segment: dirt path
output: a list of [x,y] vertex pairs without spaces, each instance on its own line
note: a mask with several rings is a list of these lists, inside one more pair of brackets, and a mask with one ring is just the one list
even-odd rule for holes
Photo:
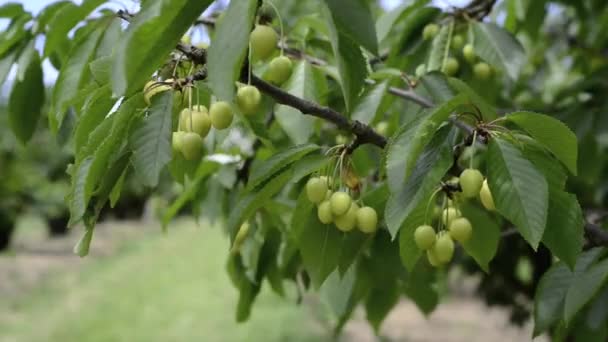
[[[346,325],[341,341],[356,342],[389,341],[435,341],[448,342],[465,341],[469,342],[482,341],[500,342],[505,341],[531,341],[532,324],[520,328],[509,324],[507,311],[499,308],[489,308],[473,296],[474,288],[471,281],[466,281],[464,285],[459,285],[451,299],[441,304],[437,310],[427,318],[423,316],[413,303],[403,300],[390,314],[382,326],[380,337],[375,336],[365,318],[364,312],[360,309],[355,312],[354,319]],[[15,299],[28,294],[33,288],[53,274],[73,271],[80,267],[85,267],[97,259],[113,255],[128,241],[160,229],[156,224],[143,224],[139,221],[105,222],[97,227],[91,250],[91,257],[82,259],[72,254],[72,249],[80,236],[82,230],[77,229],[64,238],[49,239],[43,229],[38,230],[22,235],[17,235],[10,253],[0,255],[0,298]],[[544,337],[534,341],[548,341]]]

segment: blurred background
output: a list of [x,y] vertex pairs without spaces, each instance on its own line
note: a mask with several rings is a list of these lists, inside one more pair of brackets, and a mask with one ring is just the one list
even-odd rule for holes
[[[209,220],[194,221],[183,217],[171,226],[168,234],[162,234],[157,219],[159,208],[181,190],[167,183],[153,194],[132,178],[127,179],[128,183],[116,208],[104,213],[95,235],[90,255],[82,260],[71,252],[81,233],[79,227],[70,232],[65,228],[69,216],[64,200],[69,182],[65,169],[72,156],[46,129],[38,129],[33,140],[25,147],[16,141],[6,124],[6,94],[15,76],[13,69],[0,89],[0,342],[13,341],[334,341],[324,307],[314,295],[306,296],[300,306],[296,305],[295,288],[292,295],[281,299],[265,287],[248,322],[236,325],[234,316],[237,294],[224,269],[229,243],[218,226]],[[489,307],[474,295],[479,279],[456,269],[450,276],[443,305],[427,318],[405,299],[383,324],[379,337],[375,336],[362,314],[358,312],[338,340],[347,341],[513,341],[530,339],[532,328],[527,319],[515,326],[510,320],[512,313],[503,307]],[[57,72],[49,61],[44,61],[45,86],[52,88]],[[18,1],[35,14],[53,1],[49,0]],[[116,7],[136,12],[138,4],[126,0],[114,1]],[[466,0],[440,0],[433,3],[441,7],[466,5]],[[391,9],[405,2],[397,0],[379,0],[380,7]],[[207,41],[205,30],[192,32],[194,42]],[[517,268],[522,278],[530,277],[529,266],[524,263]],[[211,11],[221,10],[229,1],[217,1]],[[9,22],[0,19],[0,32]],[[44,118],[39,125],[46,125]]]

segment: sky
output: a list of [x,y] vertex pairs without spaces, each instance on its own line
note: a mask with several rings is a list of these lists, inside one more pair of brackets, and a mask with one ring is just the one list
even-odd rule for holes
[[[0,4],[10,1],[14,1],[22,3],[26,10],[30,11],[35,14],[39,12],[42,8],[57,0],[23,0],[19,1],[13,0],[0,0]],[[47,60],[43,63],[44,70],[45,84],[52,84],[55,80],[57,76],[57,71],[51,66],[49,61]],[[467,4],[471,0],[433,0],[434,5],[441,7],[460,6]],[[393,9],[409,0],[379,0],[384,8],[388,10]],[[123,1],[112,1],[110,5],[114,5],[119,8],[126,4],[128,10],[135,11],[137,7],[135,1],[129,0],[125,0]],[[9,23],[5,20],[0,20],[0,31]],[[13,70],[9,76],[9,83],[14,77],[15,69]],[[41,50],[43,42],[39,41],[37,44]],[[77,3],[81,3],[83,0],[71,0]]]

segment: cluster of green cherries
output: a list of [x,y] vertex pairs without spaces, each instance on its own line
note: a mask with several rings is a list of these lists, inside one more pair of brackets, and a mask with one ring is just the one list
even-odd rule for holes
[[[427,259],[432,266],[438,267],[450,262],[453,257],[455,246],[454,241],[464,244],[470,239],[473,233],[473,228],[471,223],[460,211],[455,205],[455,201],[448,201],[448,205],[441,213],[441,222],[447,229],[436,231],[432,226],[427,224],[417,227],[414,233],[414,239],[418,248],[426,252]],[[461,190],[460,198],[471,199],[479,197],[480,201],[485,208],[490,211],[494,211],[495,207],[493,198],[486,180],[480,170],[469,168],[463,171],[458,179]]]
[[[468,43],[465,44],[465,40],[461,34],[455,34],[451,40],[451,47],[456,50],[461,50],[463,58],[472,65],[474,77],[480,80],[488,80],[492,75],[492,68],[488,63],[478,60],[475,50],[472,44]],[[442,72],[449,76],[457,74],[460,69],[460,63],[454,56],[449,56],[442,67]],[[440,26],[434,23],[430,23],[424,27],[422,35],[424,40],[431,40],[440,32]],[[420,64],[415,71],[416,76],[421,77],[426,71],[426,64]]]
[[[208,108],[202,105],[190,105],[180,112],[177,130],[172,134],[172,146],[175,153],[180,153],[187,161],[199,160],[203,153],[203,140],[209,133],[212,127],[218,130],[226,129],[231,125],[234,116],[231,104],[224,101],[216,101]],[[273,55],[277,48],[278,38],[277,34],[271,27],[264,25],[257,25],[250,34],[251,61],[262,61]],[[260,91],[253,85],[240,85],[237,90],[235,102],[240,112],[246,115],[253,115],[258,113],[262,98]],[[266,80],[276,85],[281,85],[289,78],[292,72],[292,62],[288,57],[281,55],[271,60],[264,75]],[[144,88],[144,96],[146,103],[150,105],[152,97],[162,92],[173,90],[174,79],[168,79],[163,82],[149,81]],[[187,87],[190,97],[192,89]]]
[[378,228],[378,218],[376,210],[374,208],[367,206],[360,207],[346,191],[332,191],[330,186],[332,182],[331,178],[326,176],[320,177],[311,177],[306,184],[306,195],[311,202],[317,205],[317,213],[319,221],[324,224],[334,224],[341,232],[350,232],[356,228],[362,232],[368,234],[376,232]]

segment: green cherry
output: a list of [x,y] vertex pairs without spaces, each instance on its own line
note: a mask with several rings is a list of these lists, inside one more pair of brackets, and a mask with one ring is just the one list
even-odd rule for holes
[[264,25],[257,25],[250,35],[250,41],[252,57],[255,60],[263,60],[269,57],[275,50],[277,46],[278,40],[278,36],[274,29],[268,26]]
[[325,197],[327,193],[328,189],[327,181],[318,177],[314,177],[309,179],[306,185],[306,191],[308,199],[313,203],[318,204],[325,200]]
[[465,169],[461,174],[459,178],[459,183],[462,190],[462,193],[465,198],[472,198],[477,197],[482,187],[483,182],[484,178],[482,174],[479,170],[473,169]]
[[261,101],[261,95],[259,91],[256,87],[250,85],[246,85],[238,89],[236,97],[236,102],[239,108],[243,114],[247,115],[251,115],[256,114],[259,108]]
[[492,194],[490,190],[486,178],[483,182],[482,187],[479,193],[481,203],[487,210],[492,211],[496,210],[496,209]]
[[209,114],[213,127],[219,130],[225,129],[230,126],[233,120],[233,115],[231,107],[228,103],[223,101],[219,101],[212,104],[209,110]]
[[424,250],[428,250],[435,244],[436,240],[436,234],[432,226],[426,225],[421,226],[417,227],[414,233],[414,239],[416,244],[419,249]]
[[350,195],[345,192],[337,191],[332,194],[330,198],[330,202],[332,211],[335,216],[340,216],[344,215],[348,211],[351,206],[352,199],[351,199]]
[[281,85],[288,80],[291,75],[293,66],[292,62],[288,57],[284,56],[280,56],[273,59],[269,64],[267,73],[267,77],[269,81],[277,85]]
[[449,227],[449,234],[451,238],[461,243],[465,243],[471,238],[472,234],[472,226],[469,220],[464,217],[459,217],[461,218],[454,219],[451,223]]
[[366,206],[359,209],[356,214],[356,220],[358,229],[364,233],[370,234],[375,232],[378,227],[378,219],[376,210],[370,207]]

